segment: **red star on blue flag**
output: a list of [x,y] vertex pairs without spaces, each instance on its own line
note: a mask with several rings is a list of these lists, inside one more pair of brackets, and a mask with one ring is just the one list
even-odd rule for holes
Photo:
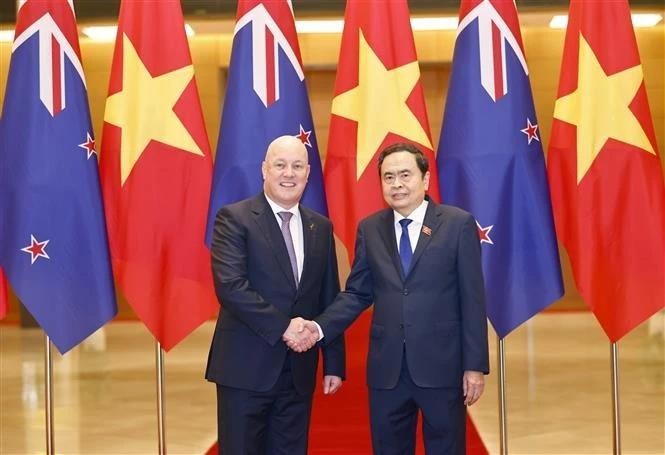
[[40,256],[46,259],[50,259],[50,258],[45,249],[48,244],[50,240],[38,241],[31,233],[31,244],[21,249],[23,251],[31,255],[31,266]]
[[485,227],[481,226],[476,219],[476,221],[478,234],[479,235],[480,243],[487,243],[493,245],[494,243],[492,239],[490,238],[489,234],[492,229],[495,225],[490,225]]
[[87,137],[86,142],[83,143],[78,145],[80,147],[86,150],[87,154],[87,159],[88,159],[92,158],[90,157],[97,154],[97,152],[95,148],[95,142],[94,138],[91,137],[90,133],[87,133]]
[[299,124],[299,134],[295,136],[300,139],[303,144],[311,148],[312,146],[311,142],[310,141],[311,129],[310,131],[306,131],[301,124],[300,126]]
[[531,119],[527,118],[527,127],[523,129],[519,130],[522,132],[527,135],[529,145],[531,144],[532,140],[535,140],[540,142],[540,140],[537,133],[538,125],[536,124],[531,124],[530,120]]

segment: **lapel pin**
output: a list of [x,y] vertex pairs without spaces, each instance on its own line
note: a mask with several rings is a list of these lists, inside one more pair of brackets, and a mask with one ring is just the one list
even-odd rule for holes
[[310,223],[309,228],[311,230],[313,230],[315,228],[315,224],[314,223]]
[[432,229],[425,225],[423,225],[422,229],[422,233],[428,236],[431,236],[432,234]]

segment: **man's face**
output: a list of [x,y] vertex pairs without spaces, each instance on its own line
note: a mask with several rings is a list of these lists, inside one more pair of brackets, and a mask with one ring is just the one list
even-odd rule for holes
[[384,160],[381,166],[381,178],[383,195],[385,200],[391,208],[404,216],[410,215],[423,201],[429,185],[429,171],[423,175],[417,165],[415,157],[412,153],[405,151],[391,153]]
[[289,209],[298,203],[304,191],[308,178],[310,170],[306,148],[298,138],[282,137],[272,143],[262,165],[262,173],[264,181],[264,191],[269,198],[285,209]]

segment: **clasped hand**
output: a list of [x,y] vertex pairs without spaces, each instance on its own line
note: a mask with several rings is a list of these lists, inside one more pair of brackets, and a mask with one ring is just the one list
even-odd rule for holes
[[314,322],[306,320],[300,317],[292,319],[282,338],[289,348],[298,353],[307,351],[315,345],[319,338],[318,328]]

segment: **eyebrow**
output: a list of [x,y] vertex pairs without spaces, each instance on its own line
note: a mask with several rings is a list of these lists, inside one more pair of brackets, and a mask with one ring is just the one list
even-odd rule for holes
[[412,172],[412,170],[408,169],[402,169],[394,172],[392,171],[385,171],[382,175],[398,174],[406,172]]
[[[272,162],[288,162],[286,159],[282,158],[277,158]],[[294,160],[296,161],[292,161],[292,163],[296,164],[297,163],[307,163],[303,160]]]

